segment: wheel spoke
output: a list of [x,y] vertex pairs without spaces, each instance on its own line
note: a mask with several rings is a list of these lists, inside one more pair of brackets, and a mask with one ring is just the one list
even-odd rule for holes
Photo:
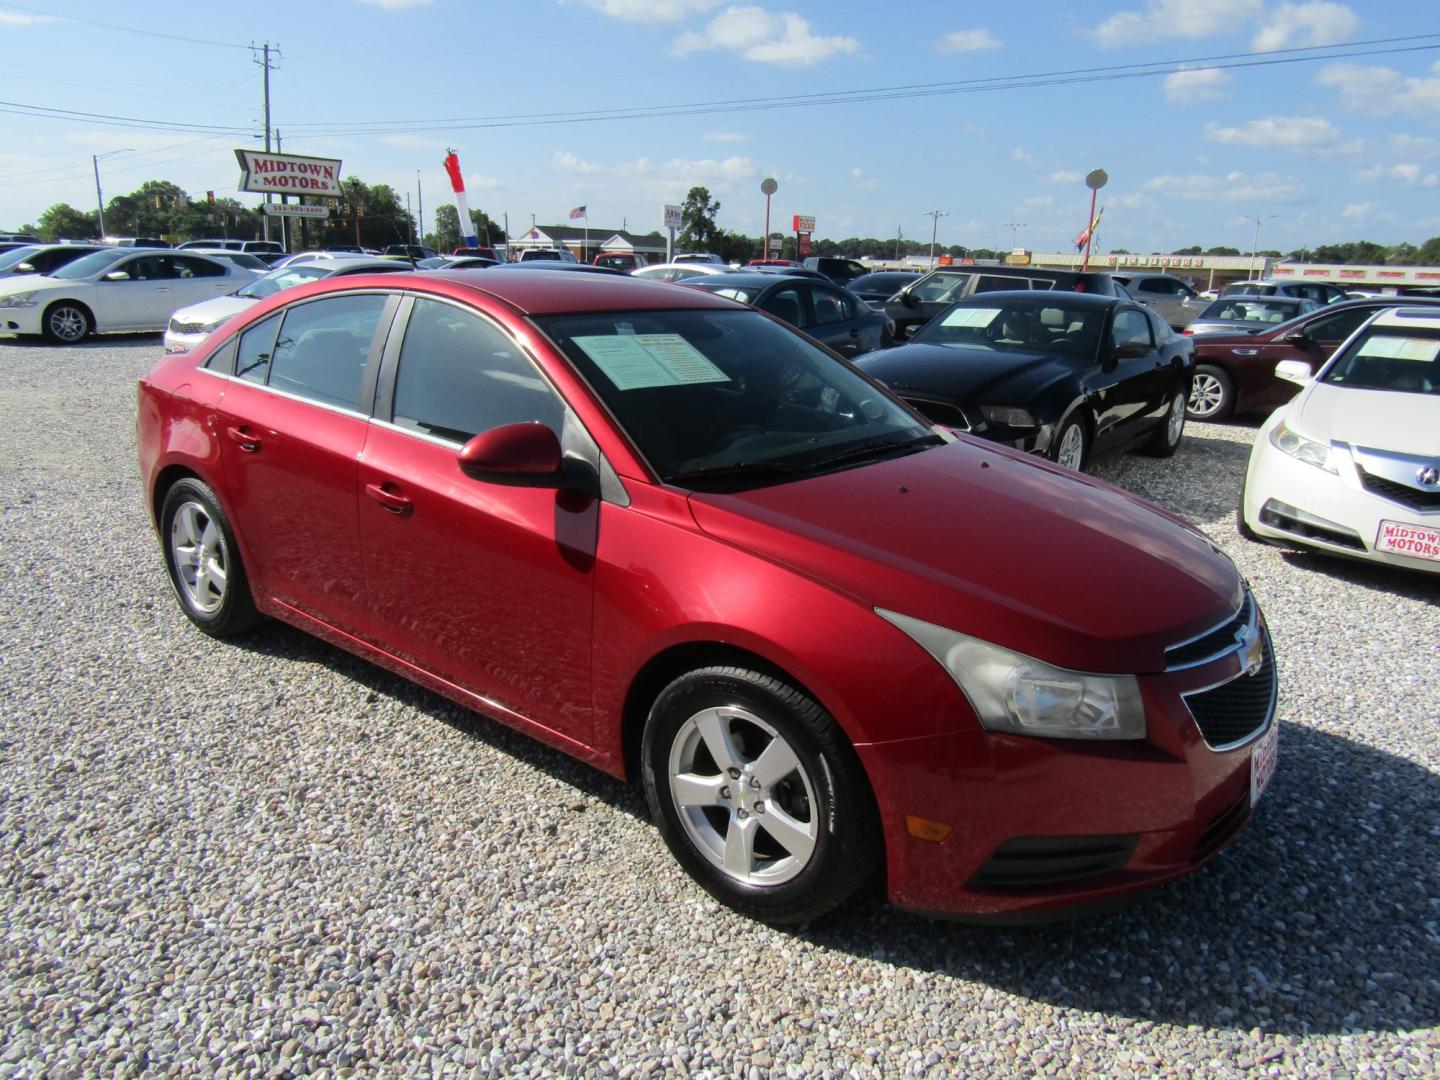
[[732,741],[729,726],[729,720],[717,710],[710,710],[695,718],[696,725],[716,765],[722,770],[739,766],[740,756]]
[[814,822],[799,822],[780,809],[773,802],[766,806],[765,814],[757,819],[766,832],[794,858],[803,864],[813,852],[816,841]]
[[677,804],[682,807],[723,805],[720,793],[726,782],[726,778],[722,776],[703,776],[692,773],[674,775],[671,780],[671,789]]
[[212,595],[216,598],[224,597],[227,575],[222,565],[214,558],[203,558],[196,577],[196,591]]
[[187,504],[180,509],[176,516],[175,521],[181,530],[183,542],[187,548],[193,548],[199,544],[202,538],[200,529],[198,527],[198,508],[191,504]]
[[797,756],[785,740],[777,737],[773,739],[751,766],[751,773],[759,782],[762,788],[768,789],[792,772],[799,764]]
[[724,868],[732,874],[746,879],[752,872],[754,843],[758,827],[756,818],[752,817],[744,820],[732,818],[726,835],[723,862]]

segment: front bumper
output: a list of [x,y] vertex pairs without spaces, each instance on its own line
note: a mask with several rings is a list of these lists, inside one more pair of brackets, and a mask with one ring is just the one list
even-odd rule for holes
[[[1230,649],[1208,660],[1140,678],[1148,729],[1145,741],[1107,743],[1032,738],[975,730],[857,747],[874,785],[885,825],[890,898],[897,906],[930,914],[993,921],[1034,921],[1124,904],[1146,889],[1190,873],[1226,845],[1252,815],[1252,760],[1258,747],[1272,749],[1277,680],[1267,632],[1257,614],[1253,625],[1263,643],[1264,663],[1256,667],[1260,650]],[[940,842],[911,835],[906,816],[947,824],[951,831]],[[1251,712],[1240,730],[1232,726],[1237,710]]]
[[[1440,573],[1440,559],[1376,550],[1383,523],[1440,531],[1440,492],[1432,498],[1420,489],[1394,483],[1383,475],[1386,465],[1374,452],[1333,443],[1331,454],[1338,473],[1332,474],[1285,454],[1270,443],[1269,434],[1276,422],[1273,417],[1258,434],[1248,467],[1241,510],[1245,522],[1259,537],[1279,543],[1306,547],[1408,569]],[[1440,468],[1440,456],[1433,463]]]
[[0,329],[7,333],[23,335],[37,335],[43,333],[42,320],[46,304],[42,302],[32,307],[16,308],[0,308]]

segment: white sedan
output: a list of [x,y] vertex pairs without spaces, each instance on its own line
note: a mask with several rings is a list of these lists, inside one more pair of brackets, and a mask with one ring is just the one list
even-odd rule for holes
[[1440,574],[1440,312],[1404,307],[1383,310],[1354,334],[1313,377],[1303,361],[1281,361],[1275,374],[1304,386],[1301,393],[1267,419],[1253,447],[1241,497],[1238,525],[1244,536]]
[[230,292],[256,279],[254,272],[199,254],[162,249],[115,247],[95,251],[46,276],[7,279],[0,283],[0,331],[24,335],[42,334],[51,340],[66,343],[79,342],[93,332],[161,330],[177,308]]

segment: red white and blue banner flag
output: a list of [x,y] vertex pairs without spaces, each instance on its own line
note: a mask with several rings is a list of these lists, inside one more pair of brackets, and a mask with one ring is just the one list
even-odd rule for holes
[[470,215],[463,179],[456,152],[450,148],[444,161],[444,167],[451,181],[458,213],[460,231],[467,247],[478,247],[478,242],[475,227]]

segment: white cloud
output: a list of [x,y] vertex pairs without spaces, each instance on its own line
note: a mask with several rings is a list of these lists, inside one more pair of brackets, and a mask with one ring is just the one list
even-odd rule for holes
[[1028,208],[1046,208],[1055,206],[1055,198],[1051,195],[1043,195],[1024,199],[1022,205]]
[[585,0],[587,5],[609,16],[630,21],[651,23],[656,22],[675,22],[718,6],[721,0]]
[[1365,182],[1388,181],[1405,186],[1413,186],[1434,187],[1440,184],[1440,178],[1434,173],[1425,173],[1420,165],[1413,163],[1400,163],[1389,166],[1378,164],[1357,173],[1357,179]]
[[568,151],[558,151],[553,154],[552,163],[556,171],[574,173],[583,176],[603,176],[621,180],[631,186],[640,185],[672,192],[698,185],[708,186],[715,190],[730,190],[737,182],[757,176],[757,168],[753,160],[746,157],[734,156],[721,160],[676,158],[657,164],[644,157],[631,161],[605,165],[587,161]]
[[988,129],[969,121],[962,124],[962,129],[966,134],[970,135],[980,141],[987,141],[989,137]]
[[53,17],[48,15],[29,14],[18,12],[13,12],[0,10],[0,26],[8,26],[25,27],[47,22],[54,21]]
[[681,56],[697,51],[712,49],[727,51],[753,62],[804,66],[814,64],[841,54],[860,51],[859,42],[849,37],[815,35],[808,20],[789,12],[771,14],[760,7],[730,7],[714,18],[702,32],[688,32],[675,39],[671,47],[672,53]]
[[1146,190],[1173,198],[1252,203],[1258,201],[1281,202],[1298,202],[1308,195],[1307,189],[1295,178],[1272,173],[1263,173],[1250,176],[1239,171],[1233,171],[1222,178],[1207,174],[1164,175],[1153,178],[1142,185]]
[[1345,219],[1358,221],[1369,217],[1378,205],[1375,201],[1349,204],[1342,211],[1340,216]]
[[431,4],[434,0],[361,0],[361,2],[380,7],[388,10],[397,11]]
[[1166,101],[1172,104],[1188,104],[1219,99],[1224,96],[1222,90],[1232,79],[1222,71],[1214,68],[1181,69],[1167,77],[1163,84]]
[[1052,183],[1059,184],[1071,184],[1078,183],[1083,179],[1083,175],[1079,171],[1065,170],[1056,170],[1050,174],[1049,178]]
[[704,134],[703,139],[709,142],[723,144],[732,144],[745,142],[750,140],[751,136],[747,133],[731,132],[713,132]]
[[1033,166],[1038,164],[1035,158],[1026,150],[1020,147],[1016,147],[1011,150],[1010,156],[1013,161]]
[[855,183],[855,185],[862,190],[871,191],[879,187],[879,181],[872,177],[865,176],[861,168],[856,167],[851,170],[850,174]]
[[1399,156],[1420,159],[1431,159],[1440,157],[1440,140],[1428,137],[1397,134],[1390,136],[1389,147]]
[[1340,129],[1330,121],[1317,117],[1286,117],[1275,116],[1248,122],[1241,126],[1224,127],[1213,122],[1205,127],[1205,138],[1212,141],[1241,146],[1290,150],[1332,156],[1357,153],[1365,147],[1362,139],[1343,143]]
[[1148,0],[1143,11],[1121,11],[1111,16],[1091,31],[1091,35],[1102,48],[1132,47],[1161,38],[1199,39],[1230,32],[1238,22],[1248,22],[1259,16],[1263,9],[1263,0],[1210,0],[1206,3],[1197,3],[1193,0]]
[[[1405,76],[1392,68],[1342,63],[1325,66],[1314,79],[1320,85],[1336,88],[1345,107],[1353,110],[1378,115],[1387,115],[1399,112],[1423,114],[1440,112],[1440,77],[1428,78]],[[1440,76],[1440,65],[1433,69]]]
[[1258,51],[1273,51],[1285,49],[1331,45],[1351,38],[1360,26],[1360,20],[1349,7],[1326,0],[1301,3],[1281,3],[1269,14],[1252,41],[1252,47]]
[[1117,208],[1126,208],[1133,209],[1150,208],[1155,205],[1154,200],[1148,196],[1140,193],[1131,193],[1108,200],[1107,205]]
[[936,51],[943,53],[965,53],[1001,49],[1001,42],[987,29],[979,28],[951,32],[944,35],[936,45]]
[[553,156],[553,162],[557,170],[590,175],[601,173],[605,171],[602,167],[596,164],[584,161],[571,152],[567,151],[556,151]]

